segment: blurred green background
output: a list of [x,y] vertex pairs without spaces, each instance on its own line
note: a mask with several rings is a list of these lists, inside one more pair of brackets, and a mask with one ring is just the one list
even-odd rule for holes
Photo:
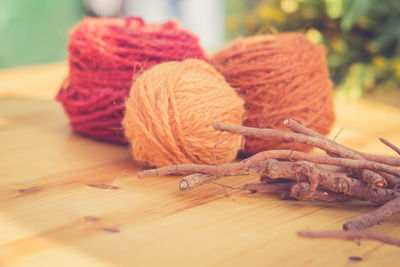
[[0,0],[0,68],[11,67],[57,61],[65,59],[67,53],[66,46],[68,42],[68,29],[72,27],[83,15],[83,6],[81,0]]
[[[344,92],[353,98],[371,92],[394,90],[400,93],[400,0],[241,0],[214,0],[225,4],[225,40],[229,41],[239,36],[246,36],[263,33],[271,33],[291,31],[305,32],[309,39],[315,43],[326,45],[327,60],[331,75],[339,92]],[[67,55],[68,31],[86,12],[83,2],[90,2],[94,5],[106,2],[110,5],[117,0],[96,1],[92,0],[0,0],[0,68],[4,68],[64,60]],[[159,0],[171,4],[185,0]],[[125,4],[140,0],[118,0]],[[125,15],[127,10],[125,5]]]
[[226,22],[227,38],[232,39],[240,35],[245,36],[261,33],[270,33],[292,31],[297,31],[306,33],[309,39],[315,43],[325,45],[327,52],[327,60],[331,75],[339,91],[345,92],[349,96],[358,97],[365,93],[380,90],[400,89],[400,0],[252,0],[248,1],[232,0],[226,0],[227,13]]

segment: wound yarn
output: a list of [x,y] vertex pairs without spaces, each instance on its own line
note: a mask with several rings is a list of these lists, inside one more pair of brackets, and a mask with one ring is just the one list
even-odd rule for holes
[[137,161],[148,165],[160,167],[175,164],[193,163],[204,164],[219,164],[228,162],[234,159],[242,145],[243,138],[240,136],[215,130],[211,124],[216,121],[220,121],[236,125],[241,125],[244,112],[243,101],[216,70],[209,64],[203,60],[190,59],[180,62],[165,62],[152,67],[137,78],[132,86],[129,97],[126,102],[126,111],[123,121],[123,125],[126,137],[130,144],[133,157]]
[[198,37],[188,31],[181,29],[175,21],[169,21],[163,24],[146,24],[141,18],[130,17],[126,19],[116,18],[85,18],[70,32],[69,55],[69,75],[63,84],[56,98],[63,106],[70,120],[70,124],[75,131],[94,138],[115,143],[126,143],[121,124],[124,112],[124,102],[129,94],[129,90],[136,77],[146,69],[150,67],[165,61],[182,60],[189,58],[206,59],[205,54],[199,43]]
[[[311,43],[303,33],[283,33],[272,35],[260,35],[247,38],[239,38],[230,45],[215,54],[211,60],[215,68],[219,71],[242,98],[245,102],[246,111],[243,125],[260,128],[268,126],[273,128],[287,130],[282,124],[284,119],[291,118],[298,121],[307,127],[321,134],[328,134],[334,122],[333,104],[331,90],[332,85],[327,68],[324,48]],[[278,149],[290,149],[302,151],[308,151],[313,148],[302,144],[287,142],[277,139],[263,139],[251,137],[246,137],[245,146],[241,153],[245,155],[251,155],[265,150]]]

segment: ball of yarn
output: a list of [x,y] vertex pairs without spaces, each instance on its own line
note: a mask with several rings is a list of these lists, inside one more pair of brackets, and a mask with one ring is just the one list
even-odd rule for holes
[[126,102],[126,111],[123,121],[126,136],[130,143],[133,156],[137,161],[159,167],[174,164],[192,163],[207,164],[218,164],[228,162],[234,159],[242,144],[242,137],[225,132],[219,132],[213,128],[212,123],[216,121],[220,121],[236,125],[241,125],[244,112],[243,101],[216,70],[209,64],[202,60],[189,59],[181,62],[168,62],[156,65],[139,76],[131,88],[130,95]]
[[176,22],[172,21],[162,24],[146,24],[139,18],[130,17],[126,19],[116,18],[86,18],[70,32],[69,55],[69,74],[58,94],[57,98],[63,105],[66,112],[70,119],[70,124],[75,131],[101,140],[118,143],[125,143],[121,122],[123,117],[124,109],[124,102],[128,95],[133,80],[144,70],[161,62],[175,60],[183,60],[187,58],[196,58],[205,59],[205,55],[196,36],[190,32],[180,29]]
[[[229,46],[218,52],[210,61],[244,100],[246,112],[243,124],[247,126],[261,128],[266,126],[286,130],[282,125],[284,119],[291,118],[300,122],[311,129],[326,135],[330,130],[334,121],[334,116],[331,89],[332,85],[326,64],[324,49],[311,43],[302,33],[287,33],[274,35],[261,35],[243,39],[238,39]],[[251,155],[261,151],[273,149],[291,149],[303,151],[310,151],[311,147],[301,144],[297,144],[275,139],[263,139],[247,137],[244,150],[240,151],[245,155]]]

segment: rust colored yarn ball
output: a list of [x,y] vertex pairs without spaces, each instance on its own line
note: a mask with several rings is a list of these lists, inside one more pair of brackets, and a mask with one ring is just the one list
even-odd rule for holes
[[146,69],[162,62],[176,60],[183,60],[189,58],[206,59],[205,55],[196,36],[188,31],[180,29],[176,22],[170,21],[163,24],[145,24],[142,19],[131,17],[126,19],[116,18],[86,18],[70,32],[69,55],[69,75],[63,84],[56,98],[63,106],[70,120],[70,124],[75,131],[94,138],[115,143],[126,143],[121,123],[124,112],[124,102],[128,95],[133,80]]
[[[211,62],[227,81],[245,101],[245,107],[246,111],[243,125],[261,128],[266,126],[274,128],[288,130],[282,125],[283,119],[290,118],[298,121],[309,128],[321,134],[328,134],[334,122],[334,115],[331,89],[332,85],[327,68],[324,49],[311,43],[302,33],[285,33],[273,35],[261,35],[243,39],[238,39],[229,46],[220,51],[212,58]],[[251,155],[261,151],[275,149],[291,149],[303,151],[310,151],[311,147],[301,144],[286,142],[276,139],[262,139],[250,137],[246,137],[245,148],[240,152],[245,155]]]
[[229,162],[235,158],[242,145],[243,137],[225,132],[221,133],[213,128],[212,123],[216,121],[220,121],[236,125],[241,125],[244,112],[243,101],[216,70],[209,64],[203,60],[190,59],[180,62],[168,62],[157,65],[146,71],[138,77],[132,86],[129,97],[126,102],[126,111],[123,122],[126,137],[129,141],[134,159],[145,164],[159,167],[174,164],[194,163],[205,164],[217,164]]

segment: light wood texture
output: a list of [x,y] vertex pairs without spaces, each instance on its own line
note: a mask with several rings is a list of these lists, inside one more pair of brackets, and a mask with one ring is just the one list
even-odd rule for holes
[[[364,265],[373,266],[388,266],[400,261],[400,248],[363,240],[360,247],[355,242],[336,240],[310,240],[297,237],[296,232],[302,230],[339,230],[344,221],[374,208],[372,204],[356,202],[341,204],[314,203],[295,201],[281,201],[275,195],[261,194],[250,194],[230,189],[225,191],[221,186],[209,184],[185,193],[178,190],[179,177],[165,177],[137,179],[135,174],[141,169],[131,158],[127,147],[98,142],[73,133],[60,105],[52,99],[65,75],[66,67],[62,62],[45,66],[0,71],[0,266],[213,266],[342,266],[350,263],[349,256],[362,257]],[[400,109],[363,100],[354,102],[337,99],[336,104],[337,121],[332,136],[343,126],[343,131],[337,141],[359,150],[387,155],[395,154],[378,141],[377,137],[384,137],[396,144],[400,144]],[[400,217],[398,215],[371,230],[400,237]],[[244,183],[255,181],[244,177],[225,178],[219,182],[232,186],[239,186]]]
[[65,77],[67,76],[68,66],[65,62],[57,62],[53,63],[39,65],[18,67],[7,69],[0,69],[0,96],[9,96],[30,97],[48,99],[53,98]]

